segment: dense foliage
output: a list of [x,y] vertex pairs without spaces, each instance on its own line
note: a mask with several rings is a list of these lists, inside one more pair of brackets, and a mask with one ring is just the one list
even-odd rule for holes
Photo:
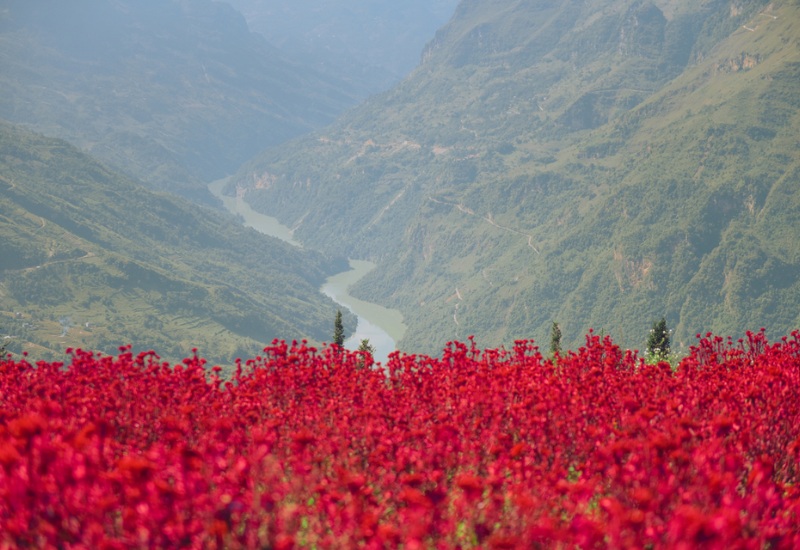
[[518,341],[511,350],[483,350],[458,342],[448,344],[441,359],[395,353],[385,367],[358,368],[372,359],[356,353],[276,342],[226,381],[195,356],[172,368],[150,353],[134,355],[124,348],[114,358],[74,349],[70,364],[5,360],[0,368],[0,547],[125,547],[290,548],[294,547],[441,548],[631,547],[796,548],[800,542],[800,332],[771,344],[761,331],[738,343],[707,335],[673,371],[667,363],[652,365],[591,333],[583,348],[546,361],[531,341]]

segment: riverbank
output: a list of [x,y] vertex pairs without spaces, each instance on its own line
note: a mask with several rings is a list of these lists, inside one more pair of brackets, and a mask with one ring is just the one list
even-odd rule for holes
[[248,203],[241,198],[226,196],[222,194],[225,185],[230,178],[223,178],[208,185],[209,191],[217,198],[221,200],[225,208],[233,214],[241,217],[244,221],[244,225],[251,227],[262,233],[282,240],[299,248],[302,248],[302,243],[294,239],[292,230],[279,222],[276,218],[262,214],[252,209]]
[[[347,290],[376,267],[372,262],[361,260],[350,260],[350,269],[329,277],[319,290],[338,304],[356,314],[358,320],[355,332],[346,338],[345,347],[352,350],[358,349],[363,339],[369,339],[371,345],[375,348],[374,359],[379,362],[386,362],[389,354],[396,350],[396,342],[401,340],[406,330],[402,315],[399,311],[353,297]],[[222,191],[229,178],[223,178],[208,185],[209,191],[220,200],[228,211],[242,218],[245,225],[267,235],[275,237],[302,249],[302,244],[294,239],[292,230],[282,224],[275,218],[255,211],[242,198],[223,196]],[[331,329],[333,325],[333,314],[331,320]]]
[[355,333],[347,338],[344,346],[349,349],[357,349],[363,339],[367,338],[376,350],[374,357],[375,361],[386,362],[389,354],[396,349],[396,342],[401,340],[406,330],[401,313],[397,310],[387,308],[377,304],[361,300],[350,295],[348,289],[376,267],[374,263],[362,260],[350,260],[351,269],[328,278],[321,288],[321,292],[357,315],[358,323]]

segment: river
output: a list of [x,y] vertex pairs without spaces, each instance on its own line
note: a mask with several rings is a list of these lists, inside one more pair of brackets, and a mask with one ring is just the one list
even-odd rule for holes
[[[356,331],[345,340],[345,347],[354,350],[358,348],[362,340],[367,338],[376,351],[373,355],[375,361],[385,363],[389,354],[396,350],[396,342],[402,338],[406,329],[399,311],[361,300],[352,296],[348,292],[349,288],[373,269],[376,264],[363,260],[350,260],[350,270],[339,273],[328,278],[319,291],[356,315],[358,319]],[[291,229],[281,224],[276,218],[256,212],[242,198],[223,196],[222,191],[229,178],[224,178],[209,184],[208,188],[213,195],[221,200],[228,211],[243,218],[246,226],[251,227],[265,234],[278,238],[302,249],[302,244],[295,240]],[[333,314],[331,320],[331,335],[333,332]]]

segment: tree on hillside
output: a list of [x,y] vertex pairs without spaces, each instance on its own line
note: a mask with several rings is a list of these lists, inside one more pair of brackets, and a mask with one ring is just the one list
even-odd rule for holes
[[669,331],[664,316],[658,321],[654,322],[647,341],[647,356],[656,360],[664,360],[669,356],[670,350],[670,342]]
[[344,347],[345,336],[342,319],[342,315],[341,310],[337,310],[334,326],[333,343],[340,347]]
[[553,322],[551,333],[550,354],[554,355],[561,352],[561,340],[562,334],[558,323]]

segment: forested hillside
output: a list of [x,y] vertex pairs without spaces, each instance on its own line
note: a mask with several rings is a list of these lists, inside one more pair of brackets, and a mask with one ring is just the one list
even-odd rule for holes
[[204,183],[229,174],[255,153],[328,122],[356,101],[350,86],[334,75],[323,75],[267,43],[264,38],[250,32],[243,17],[227,4],[205,0],[180,1],[172,0],[83,0],[75,3],[58,0],[8,0],[0,8],[0,117],[52,136],[66,139],[122,172],[159,189],[176,192],[200,201],[211,201]]
[[[115,354],[119,345],[133,344],[136,350],[153,349],[168,360],[181,360],[196,346],[210,361],[230,365],[236,357],[253,357],[275,338],[330,340],[336,305],[317,291],[328,275],[346,268],[346,262],[330,260],[317,253],[300,250],[241,226],[235,219],[163,193],[155,193],[111,171],[63,141],[39,136],[0,122],[0,339],[11,352],[29,351],[34,359],[59,356],[69,346]],[[348,333],[354,328],[354,317],[346,313],[345,320]]]
[[308,245],[379,262],[379,267],[360,285],[361,294],[401,309],[409,327],[402,348],[435,353],[443,340],[475,334],[482,345],[508,344],[518,337],[545,339],[554,320],[562,326],[565,345],[576,346],[590,327],[613,335],[622,345],[641,348],[652,321],[665,315],[677,346],[691,343],[698,331],[735,335],[762,325],[773,335],[785,334],[797,326],[800,297],[800,257],[798,207],[800,108],[800,7],[796,1],[601,0],[589,3],[500,0],[464,0],[425,51],[423,64],[397,87],[366,102],[325,130],[268,151],[242,169],[233,183],[254,207],[280,217]]

